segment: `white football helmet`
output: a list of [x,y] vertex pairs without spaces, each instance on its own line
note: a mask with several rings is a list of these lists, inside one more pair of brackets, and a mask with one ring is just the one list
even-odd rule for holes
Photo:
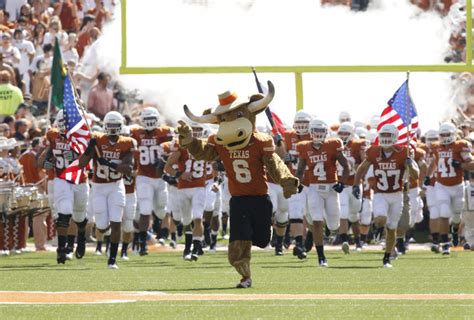
[[366,128],[362,127],[356,127],[355,129],[355,133],[359,138],[363,139],[367,139],[368,134],[368,130]]
[[296,132],[297,135],[304,135],[309,134],[310,130],[309,129],[310,123],[312,119],[312,116],[308,113],[304,111],[299,111],[295,113],[293,128]]
[[439,140],[441,144],[446,145],[453,143],[456,139],[456,128],[454,124],[449,122],[445,122],[440,125],[439,130]]
[[370,121],[369,125],[370,123],[370,128],[373,129],[377,129],[378,125],[380,121],[380,116],[376,115],[375,115],[371,117]]
[[355,128],[353,124],[349,122],[343,122],[340,126],[337,132],[338,137],[342,140],[344,144],[347,144],[354,136]]
[[313,142],[318,144],[324,142],[324,141],[327,136],[328,132],[328,128],[327,124],[323,121],[318,119],[315,119],[310,122],[310,130],[313,141]]
[[193,133],[193,137],[196,138],[200,139],[205,138],[209,135],[209,130],[205,124],[198,123],[196,122],[192,122],[190,125],[192,129]]
[[437,142],[439,139],[439,134],[437,130],[430,129],[432,130],[428,130],[425,134],[425,142],[428,147],[430,147],[431,146],[433,142]]
[[347,122],[351,122],[351,117],[349,113],[345,111],[341,111],[343,112],[340,112],[339,117],[339,119],[338,117],[340,123]]
[[140,121],[143,126],[146,130],[152,130],[158,127],[159,125],[158,121],[160,116],[158,110],[153,107],[146,107],[144,109],[140,115]]
[[65,124],[64,113],[62,109],[60,109],[56,116],[55,123],[61,134],[65,134],[66,128]]
[[120,135],[123,136],[129,137],[131,132],[129,126],[123,125],[120,132]]
[[398,130],[396,126],[392,124],[384,124],[378,133],[378,137],[380,146],[385,147],[391,147],[395,145],[397,141],[398,137]]
[[119,112],[115,111],[110,111],[105,115],[104,120],[104,130],[107,135],[115,136],[119,135],[122,129],[122,126],[124,126],[124,120],[122,116]]
[[377,132],[376,129],[372,129],[367,132],[366,141],[367,141],[371,144],[373,144],[374,143],[377,136]]

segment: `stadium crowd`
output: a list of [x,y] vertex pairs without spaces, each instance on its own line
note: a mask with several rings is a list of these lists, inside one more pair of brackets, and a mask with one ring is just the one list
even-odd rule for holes
[[[113,18],[115,1],[69,0],[52,1],[42,0],[0,1],[0,178],[2,183],[13,181],[26,187],[21,191],[47,195],[50,209],[33,211],[28,215],[2,215],[0,246],[3,255],[25,250],[28,236],[33,235],[36,251],[46,250],[46,243],[54,239],[58,248],[57,263],[84,256],[86,242],[96,242],[96,254],[103,254],[103,243],[110,256],[108,266],[115,269],[118,244],[122,243],[121,258],[128,259],[128,246],[141,255],[148,255],[147,245],[153,240],[176,249],[181,236],[185,237],[184,260],[195,261],[207,246],[211,252],[215,250],[219,231],[227,239],[230,195],[226,172],[221,161],[195,161],[180,144],[173,129],[159,124],[164,122],[157,108],[137,105],[126,115],[121,114],[124,100],[119,91],[111,89],[117,80],[98,70],[92,75],[81,72],[82,58],[90,45],[100,37],[102,26]],[[284,249],[293,246],[293,255],[305,260],[309,251],[316,245],[319,265],[328,266],[322,245],[327,243],[338,244],[346,254],[353,244],[358,252],[372,242],[396,242],[396,249],[389,252],[392,256],[405,253],[416,226],[424,226],[434,251],[449,254],[451,245],[471,248],[474,244],[461,212],[474,211],[470,193],[464,193],[464,189],[470,190],[470,167],[462,164],[471,162],[470,145],[474,140],[474,79],[471,73],[453,74],[453,99],[458,107],[457,116],[441,126],[439,131],[417,132],[419,145],[408,164],[403,161],[398,170],[407,165],[407,173],[411,178],[409,192],[401,193],[403,173],[390,181],[391,187],[401,182],[392,192],[400,192],[398,208],[403,208],[402,220],[389,215],[382,221],[373,195],[382,191],[380,179],[370,166],[376,166],[379,160],[369,152],[376,138],[391,148],[396,143],[394,131],[376,131],[380,117],[376,116],[368,123],[356,121],[346,112],[341,113],[339,123],[330,125],[306,111],[297,112],[293,123],[288,125],[281,144],[275,136],[276,152],[305,186],[303,192],[286,199],[277,185],[270,181],[269,191],[274,208],[272,245],[276,255],[283,255]],[[86,115],[94,135],[83,157],[78,159],[65,145],[65,115],[51,104],[50,78],[55,39],[58,39],[63,59],[75,82],[90,89],[85,92],[78,92],[79,98],[88,110]],[[459,62],[465,58],[465,6],[462,1],[413,1],[424,10],[437,10],[455,27],[450,41],[451,49],[446,55],[446,62]],[[335,178],[321,178],[319,165],[313,165],[311,174],[302,170],[313,158],[303,156],[312,143],[324,146],[331,144],[330,150],[344,150],[330,166]],[[99,163],[89,174],[90,182],[85,178],[77,185],[58,179],[62,170],[76,159],[84,169],[92,158]],[[443,179],[442,173],[450,176],[447,186],[461,185],[457,196],[449,189],[446,202],[438,206],[434,192],[435,178]],[[314,202],[312,184],[322,186],[321,181],[338,185],[327,190],[326,216],[321,216],[324,209]],[[94,194],[88,190],[98,183],[121,183],[123,174],[123,183],[116,192],[125,197],[109,200],[106,190]],[[195,138],[206,139],[216,133],[216,126],[192,122],[191,128]],[[107,218],[95,215],[100,204],[109,201],[110,207],[124,200],[123,214],[110,209]],[[110,158],[93,156],[95,146],[105,147],[110,136],[117,146],[102,152],[110,152]],[[456,155],[436,170],[435,161],[444,161],[445,153],[438,151],[452,144]],[[365,7],[370,1],[321,1]],[[11,227],[23,230],[14,240],[6,239]],[[240,177],[242,184],[247,177],[245,168],[239,167]],[[120,162],[114,163],[114,154],[120,155]],[[363,190],[348,187],[363,184]],[[384,265],[390,265],[388,258],[384,255]],[[270,134],[266,128],[258,128]]]

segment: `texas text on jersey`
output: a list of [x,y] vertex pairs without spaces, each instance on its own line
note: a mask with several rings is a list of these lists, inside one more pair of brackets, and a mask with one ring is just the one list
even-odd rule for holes
[[333,139],[326,139],[321,145],[319,149],[314,148],[312,141],[305,141],[297,144],[297,150],[300,158],[305,160],[307,167],[305,174],[309,173],[309,181],[311,184],[316,183],[332,183],[337,182],[337,169],[336,165],[337,161],[337,152],[341,150],[343,145],[341,140],[337,138]]
[[242,196],[246,195],[259,196],[267,195],[268,189],[264,165],[262,158],[266,156],[271,157],[275,150],[272,137],[263,133],[255,132],[247,146],[238,150],[228,150],[223,146],[215,143],[215,135],[209,136],[208,143],[214,146],[226,168],[231,168],[227,170],[229,191],[232,196]]
[[156,171],[156,164],[163,154],[163,149],[161,145],[164,142],[172,140],[173,136],[173,132],[171,128],[165,127],[160,127],[152,130],[146,130],[142,128],[135,128],[131,129],[131,137],[137,141],[138,153],[138,175],[153,178],[160,178],[161,173]]
[[[128,137],[120,136],[115,143],[111,143],[107,135],[102,133],[94,133],[93,135],[97,140],[97,146],[101,152],[101,156],[107,160],[119,164],[127,154],[136,150],[136,144],[134,139]],[[101,165],[94,159],[94,169],[93,182],[98,183],[105,183],[114,182],[122,179],[122,174],[107,166]]]
[[407,157],[407,147],[393,147],[393,151],[388,155],[383,153],[382,147],[373,145],[367,150],[367,161],[373,165],[375,180],[376,178],[375,191],[377,193],[391,193],[401,191],[403,190],[403,178],[405,170],[405,161]]
[[455,168],[452,164],[452,161],[464,162],[467,158],[471,158],[471,145],[468,141],[462,140],[458,140],[450,144],[446,145],[435,143],[432,144],[434,159],[437,168],[436,181],[446,186],[452,186],[457,185],[463,182],[463,170],[460,166]]

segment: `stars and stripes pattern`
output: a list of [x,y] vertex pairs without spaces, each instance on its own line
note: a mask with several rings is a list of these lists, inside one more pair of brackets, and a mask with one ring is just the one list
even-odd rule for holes
[[[409,138],[411,147],[416,147],[416,133],[418,129],[418,117],[416,109],[410,96],[408,90],[408,81],[407,79],[388,102],[388,106],[382,112],[380,121],[377,127],[377,132],[386,124],[394,124],[398,129],[399,133],[396,145],[399,146],[406,146]],[[378,136],[375,141],[375,144],[378,144]],[[407,131],[410,126],[410,132]],[[408,114],[407,111],[407,104],[408,106]]]
[[69,75],[67,75],[64,82],[64,117],[66,132],[66,136],[70,144],[71,150],[78,154],[78,158],[71,163],[68,167],[64,169],[60,176],[60,178],[78,185],[83,177],[87,176],[87,172],[89,169],[89,165],[85,168],[79,168],[79,158],[84,152],[88,144],[91,137],[91,134],[84,118],[79,108],[80,108],[76,100],[72,83]]

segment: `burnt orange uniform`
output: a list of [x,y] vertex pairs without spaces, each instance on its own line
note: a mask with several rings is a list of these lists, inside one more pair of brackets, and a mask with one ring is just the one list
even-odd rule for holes
[[[136,188],[136,176],[134,175],[131,176],[125,175],[124,174],[123,179],[125,187],[126,194],[131,194],[135,192]],[[137,155],[139,153],[135,150],[134,155],[133,170],[136,171],[138,167],[138,163],[137,162],[138,159]],[[135,143],[136,145],[136,140]]]
[[[297,143],[304,141],[312,141],[310,134],[302,135],[297,135],[295,130],[288,130],[290,131],[285,131],[284,138],[285,143],[287,148],[287,152],[293,157],[298,158]],[[293,175],[295,175],[297,169],[297,165],[296,161],[293,163],[287,163],[288,167]],[[309,172],[305,172],[304,177],[302,182],[305,186],[309,186],[309,176],[310,176]],[[306,171],[309,170],[307,166]]]
[[[427,164],[428,167],[430,167],[435,158],[434,159],[433,148],[428,147],[428,145],[424,144],[420,144],[419,148],[425,151],[425,160]],[[436,181],[436,171],[435,171],[430,178],[430,186],[434,186]]]
[[[417,162],[421,161],[425,159],[426,152],[422,149],[420,148],[416,148],[414,154],[414,160]],[[419,179],[410,178],[410,183],[409,187],[412,188],[416,188],[420,187],[419,183]]]
[[260,196],[267,195],[268,189],[265,169],[262,158],[266,156],[270,157],[274,153],[275,149],[272,137],[266,134],[258,132],[254,132],[248,145],[241,149],[232,151],[228,150],[223,146],[215,143],[215,135],[209,136],[208,143],[214,146],[226,170],[228,179],[229,191],[232,196]]
[[30,150],[21,155],[19,159],[20,164],[23,166],[24,183],[29,184],[33,184],[39,182],[41,179],[41,175],[44,174],[44,169],[36,167],[36,151]]
[[[115,163],[120,164],[127,154],[132,153],[136,151],[136,143],[134,139],[127,137],[119,136],[117,142],[111,143],[107,135],[102,133],[94,133],[93,135],[97,140],[97,145],[103,158]],[[94,167],[93,182],[98,183],[107,183],[119,181],[122,177],[122,174],[107,166],[102,166],[95,160],[93,161]]]
[[373,165],[374,175],[376,180],[375,189],[375,193],[391,193],[403,191],[403,178],[405,171],[405,161],[407,157],[407,147],[394,147],[394,149],[388,157],[383,154],[382,147],[373,145],[367,151],[367,160]]
[[305,160],[308,169],[304,172],[309,174],[309,184],[324,183],[333,183],[337,182],[337,153],[341,150],[343,145],[341,140],[337,138],[333,139],[331,138],[325,140],[321,145],[319,149],[316,149],[313,145],[312,141],[305,141],[297,144],[297,151],[299,155],[299,158]]
[[[46,135],[47,144],[50,148],[54,158],[55,158],[55,177],[59,177],[62,171],[70,165],[70,161],[64,157],[64,154],[71,151],[70,145],[66,137],[59,133],[58,129],[54,128],[48,131]],[[87,181],[87,177],[85,175],[81,175],[79,183],[83,183]]]
[[192,174],[192,181],[187,181],[182,179],[178,179],[178,189],[194,188],[199,187],[204,187],[206,183],[206,161],[202,160],[197,160],[192,157],[186,149],[179,149],[180,155],[178,162],[178,171],[183,172],[187,172]]
[[444,145],[437,143],[433,143],[432,145],[434,160],[437,165],[436,181],[445,186],[452,186],[461,184],[463,181],[463,169],[459,168],[454,168],[451,161],[456,160],[462,162],[471,158],[471,146],[469,142],[464,140],[459,140],[448,145]]
[[131,137],[137,141],[138,153],[138,175],[153,178],[160,178],[161,174],[157,172],[155,165],[158,160],[163,156],[163,148],[161,144],[172,139],[173,137],[173,133],[172,128],[166,127],[160,127],[149,131],[142,128],[135,128],[131,129]]
[[[349,177],[345,184],[348,186],[352,186],[354,183],[354,179],[356,171],[356,168],[362,161],[361,153],[365,151],[367,145],[365,139],[354,139],[350,141],[343,147],[342,152],[348,162],[349,166]],[[339,164],[337,165],[338,173],[338,179],[340,180],[342,179],[343,167]]]

